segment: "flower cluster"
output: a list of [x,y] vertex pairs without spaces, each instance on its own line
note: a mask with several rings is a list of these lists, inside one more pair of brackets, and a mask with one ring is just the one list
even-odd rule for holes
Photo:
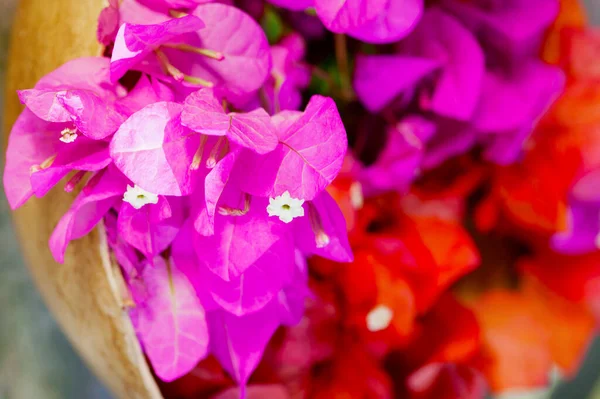
[[574,375],[596,328],[600,305],[595,287],[600,281],[600,111],[600,35],[586,27],[584,11],[576,0],[111,0],[99,17],[98,41],[105,46],[104,56],[73,60],[41,79],[33,89],[18,92],[25,107],[10,136],[4,180],[9,203],[16,209],[32,196],[42,196],[65,178],[64,190],[80,192],[50,238],[51,253],[62,262],[69,242],[87,234],[102,221],[112,256],[126,279],[130,318],[166,397],[265,398],[472,398],[546,390],[556,379]]
[[[34,88],[18,92],[25,109],[15,125],[10,137],[4,183],[11,207],[17,208],[33,195],[42,196],[69,175],[64,191],[82,189],[50,237],[50,249],[58,262],[63,262],[68,243],[89,233],[102,220],[114,258],[120,265],[128,285],[131,318],[142,345],[158,377],[168,382],[184,375],[211,352],[243,386],[277,326],[292,323],[301,316],[307,291],[306,255],[316,254],[338,261],[352,261],[343,214],[325,189],[340,171],[347,149],[347,137],[334,100],[315,94],[302,112],[295,109],[302,104],[294,88],[305,80],[295,66],[302,53],[302,40],[291,38],[272,51],[260,26],[246,13],[230,4],[156,1],[113,2],[100,15],[99,40],[110,47],[109,56],[74,59],[41,79]],[[260,105],[259,89],[264,86],[291,87],[289,93],[271,88],[281,99],[277,108],[294,109],[269,114]]]

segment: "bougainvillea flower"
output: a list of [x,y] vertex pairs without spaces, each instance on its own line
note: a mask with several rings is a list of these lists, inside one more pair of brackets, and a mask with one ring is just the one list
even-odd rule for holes
[[166,197],[159,197],[157,203],[153,205],[143,206],[137,209],[129,203],[123,203],[120,208],[118,219],[118,234],[126,242],[138,250],[148,259],[152,259],[166,249],[167,249],[179,231],[180,226],[183,222],[183,216],[179,204],[173,200],[172,206]]
[[443,65],[439,76],[436,80],[430,98],[427,102],[427,108],[442,116],[463,120],[469,120],[475,111],[480,97],[485,68],[483,52],[474,36],[455,17],[436,7],[431,7],[425,13],[423,18],[413,33],[400,45],[401,51],[411,55],[431,59]]
[[[203,21],[206,26],[184,42],[184,46],[174,46],[162,49],[167,59],[181,74],[194,78],[188,79],[193,84],[195,80],[200,79],[225,91],[227,99],[233,102],[242,104],[248,101],[248,96],[256,92],[265,82],[269,74],[272,62],[270,52],[270,48],[265,34],[258,24],[247,14],[235,7],[217,3],[199,5],[192,13]],[[210,51],[197,51],[197,49],[205,49]]]
[[[208,236],[196,235],[195,240],[199,261],[216,274],[227,281],[239,276],[243,273],[271,249],[275,243],[281,240],[289,240],[291,232],[286,224],[267,215],[267,202],[261,198],[253,198],[245,215],[236,216],[216,215],[215,220],[215,234]],[[221,200],[231,208],[243,209],[243,203],[240,208],[237,202],[244,202],[243,195],[230,194],[226,192]],[[289,260],[288,264],[282,263],[280,267],[290,270],[294,260],[285,254],[294,251],[285,246],[281,251],[280,258]]]
[[54,257],[59,263],[63,262],[66,249],[69,242],[87,235],[102,219],[109,209],[119,201],[126,189],[127,179],[114,167],[110,166],[107,170],[92,178],[88,183],[89,187],[81,192],[74,201],[69,209],[61,219],[55,229],[50,238],[50,248]]
[[[260,310],[268,304],[272,298],[278,294],[285,285],[289,284],[294,274],[295,260],[291,239],[285,238],[276,242],[268,248],[240,275],[231,277],[228,282],[213,272],[221,266],[206,262],[208,257],[199,254],[196,248],[198,243],[194,241],[196,234],[189,222],[180,231],[173,244],[173,259],[180,267],[185,269],[188,276],[194,283],[197,290],[202,298],[207,298],[229,312],[240,316]],[[207,251],[218,251],[220,250],[206,247]],[[245,243],[236,243],[238,248]]]
[[195,367],[197,363],[207,355],[209,344],[208,328],[205,312],[191,282],[174,264],[158,256],[143,267],[143,273],[133,282],[132,291],[136,306],[130,309],[130,316],[136,332],[156,374],[165,381],[171,381],[182,376]]
[[265,307],[258,311],[242,316],[238,316],[222,311],[214,311],[209,313],[208,317],[211,340],[211,351],[219,360],[221,364],[240,385],[242,398],[249,377],[258,364],[268,342],[279,325],[291,325],[299,320],[298,310],[302,310],[304,301],[307,295],[305,284],[306,275],[303,276],[287,287]]
[[119,27],[119,22],[120,18],[119,11],[119,0],[109,0],[107,5],[101,12],[98,19],[97,34],[98,42],[106,46],[110,45],[114,40],[117,34]]
[[512,163],[521,153],[522,144],[530,135],[537,121],[562,91],[565,83],[565,77],[560,69],[546,65],[538,61],[533,61],[519,67],[513,74],[508,75],[492,71],[487,72],[484,81],[482,100],[479,106],[473,123],[476,129],[482,133],[481,142],[487,147],[486,157],[495,162],[502,164]]
[[[179,115],[184,107],[180,104],[169,102],[159,102],[147,106],[134,114],[123,123],[112,139],[110,146],[111,156],[115,164],[126,176],[143,189],[153,194],[182,196],[191,192],[192,185],[190,167],[195,149],[190,147],[195,144],[183,141],[181,137],[191,130],[181,127]],[[179,157],[170,157],[170,150],[174,150]],[[196,142],[200,140],[198,136]]]
[[64,141],[75,141],[78,132],[94,140],[100,140],[114,133],[125,117],[114,104],[115,100],[124,94],[124,90],[121,86],[110,84],[108,77],[108,64],[106,58],[96,57],[76,59],[65,64],[42,78],[33,89],[20,91],[19,95],[21,102],[37,116],[45,121],[60,123],[72,123],[64,128],[69,130],[70,137],[65,137]]
[[326,191],[321,193],[315,198],[305,205],[307,215],[298,219],[294,227],[295,231],[296,243],[303,253],[313,255],[318,255],[333,260],[341,262],[349,262],[353,260],[352,251],[348,242],[346,224],[344,217],[334,199]]
[[437,131],[434,123],[418,116],[409,116],[393,127],[388,127],[386,145],[375,163],[361,171],[359,178],[366,196],[390,190],[396,190],[400,192],[405,192],[418,174],[422,162],[425,144],[433,135]]
[[486,44],[493,46],[500,53],[508,56],[515,55],[529,55],[536,52],[536,47],[540,45],[545,31],[551,24],[559,12],[559,0],[521,0],[501,2],[491,2],[484,0],[465,1],[455,0],[443,0],[443,6],[450,10]]
[[273,151],[278,143],[278,137],[269,115],[262,108],[246,113],[226,113],[211,89],[202,89],[187,96],[181,116],[182,124],[195,132],[210,136],[225,136],[232,142],[249,149],[259,154],[263,154]]
[[269,110],[274,114],[284,110],[296,110],[300,107],[302,99],[300,91],[309,85],[311,74],[308,65],[303,62],[306,49],[304,40],[299,34],[292,34],[285,37],[276,45],[271,47],[271,52],[273,60],[273,66],[270,77],[266,83],[264,89],[270,104]]
[[370,43],[390,43],[402,39],[414,28],[423,11],[423,2],[419,0],[346,0],[333,2],[326,0],[314,0],[317,14],[325,26],[331,31],[337,33],[344,33]]
[[291,197],[308,201],[312,200],[330,184],[341,168],[347,148],[347,139],[343,125],[335,104],[332,99],[314,95],[303,113],[287,111],[275,115],[272,120],[277,129],[279,143],[274,151],[262,157],[247,157],[241,162],[246,173],[244,180],[240,182],[242,190],[253,195],[268,197],[275,197],[288,191]]
[[382,12],[381,12],[373,19],[361,26],[348,32],[349,35],[363,41],[370,43],[382,44],[395,42],[407,36],[415,27],[418,23],[423,13],[424,6],[422,0],[388,0]]
[[[357,59],[354,80],[354,85],[358,98],[367,109],[372,112],[378,112],[399,95],[403,93],[410,93],[425,77],[430,75],[442,65],[439,61],[426,58],[414,57],[402,55],[359,55]],[[395,75],[395,79],[388,78]]]
[[116,81],[122,77],[126,72],[134,67],[161,45],[170,42],[187,33],[194,32],[205,27],[204,23],[197,17],[192,15],[188,15],[181,18],[175,18],[159,24],[153,25],[137,25],[125,23],[120,27],[116,37],[111,60],[110,70],[111,80]]

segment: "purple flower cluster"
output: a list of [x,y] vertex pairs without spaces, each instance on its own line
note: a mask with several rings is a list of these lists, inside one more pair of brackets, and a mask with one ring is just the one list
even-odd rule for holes
[[509,164],[518,160],[524,143],[531,133],[535,124],[563,89],[565,78],[560,68],[545,64],[539,58],[539,48],[546,31],[558,14],[559,6],[557,0],[512,0],[502,1],[480,0],[445,0],[427,8],[415,29],[385,53],[358,55],[353,86],[360,101],[369,111],[383,115],[388,123],[385,149],[374,164],[363,170],[361,180],[367,194],[394,189],[405,190],[420,171],[438,166],[450,157],[464,153],[477,146],[481,147],[485,158],[499,164]]
[[[63,262],[68,243],[87,234],[103,220],[114,257],[122,269],[134,304],[129,314],[145,351],[157,375],[167,382],[185,374],[210,353],[243,385],[259,361],[266,344],[278,326],[296,323],[301,317],[308,292],[306,256],[316,254],[338,261],[352,261],[344,218],[333,198],[324,190],[340,171],[347,149],[347,136],[333,99],[313,95],[303,112],[295,110],[301,105],[299,90],[307,85],[310,75],[303,63],[304,39],[293,35],[271,49],[260,26],[248,15],[232,5],[194,0],[112,1],[100,17],[98,39],[112,49],[112,57],[74,59],[43,78],[33,89],[18,92],[25,109],[11,132],[4,181],[10,206],[18,208],[33,195],[41,197],[69,175],[64,191],[81,190],[51,236],[50,249],[58,262]],[[259,107],[262,95],[267,111]]]

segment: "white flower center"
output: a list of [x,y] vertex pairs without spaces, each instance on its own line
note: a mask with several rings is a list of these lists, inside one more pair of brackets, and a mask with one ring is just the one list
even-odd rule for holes
[[158,200],[158,196],[156,194],[150,193],[137,186],[137,185],[133,187],[128,184],[127,190],[124,194],[123,199],[126,202],[132,205],[135,209],[139,209],[148,204],[157,204]]
[[77,138],[78,137],[77,130],[78,129],[70,128],[65,128],[65,129],[61,131],[61,136],[59,140],[65,143],[70,143],[74,142]]
[[378,305],[370,311],[367,315],[366,319],[367,329],[372,332],[380,331],[386,329],[390,324],[393,318],[393,311],[388,307],[384,305]]
[[292,198],[287,190],[282,195],[269,199],[269,204],[267,207],[268,216],[277,216],[282,222],[289,223],[296,217],[300,217],[304,216],[304,207],[303,209],[304,200]]

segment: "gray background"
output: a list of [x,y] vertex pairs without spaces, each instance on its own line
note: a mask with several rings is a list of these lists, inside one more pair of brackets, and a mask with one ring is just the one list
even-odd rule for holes
[[[75,354],[47,311],[28,276],[12,231],[8,206],[0,186],[0,399],[108,399],[109,395]],[[600,374],[600,344],[597,343],[589,354],[582,372],[573,382],[559,386],[553,398],[575,399],[591,397],[600,399],[600,386],[590,395]],[[0,0],[0,110],[3,109],[4,75],[6,60],[9,28],[16,0]],[[600,0],[586,0],[596,22],[600,22]]]

